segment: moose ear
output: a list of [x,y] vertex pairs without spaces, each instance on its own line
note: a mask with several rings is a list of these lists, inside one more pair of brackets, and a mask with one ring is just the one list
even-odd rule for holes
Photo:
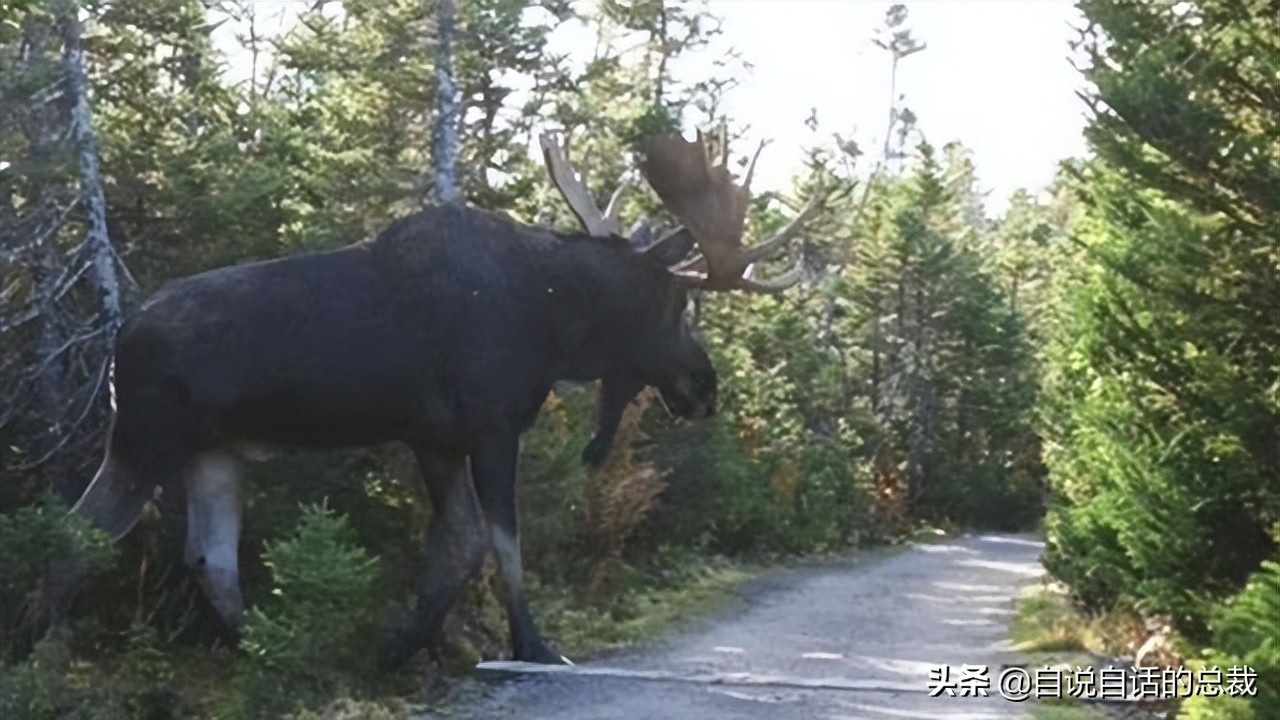
[[643,251],[644,257],[654,263],[664,267],[668,267],[678,264],[686,258],[694,246],[695,241],[691,232],[685,228],[680,227],[652,244]]

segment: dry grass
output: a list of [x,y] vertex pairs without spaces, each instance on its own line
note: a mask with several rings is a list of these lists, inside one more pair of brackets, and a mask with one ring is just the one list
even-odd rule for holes
[[871,512],[876,524],[892,536],[901,537],[912,531],[913,522],[909,510],[909,496],[907,480],[887,452],[877,451],[872,461],[873,479]]
[[589,475],[585,494],[587,526],[596,555],[587,591],[587,598],[595,599],[611,594],[623,568],[622,551],[628,539],[654,506],[658,495],[667,487],[662,475],[651,462],[636,460],[633,447],[643,438],[639,422],[652,401],[648,393],[642,393],[625,411],[616,436],[613,449],[603,465]]
[[1010,628],[1011,637],[1018,651],[1033,653],[1084,652],[1117,656],[1132,656],[1147,637],[1146,627],[1140,618],[1131,612],[1119,609],[1091,616],[1084,615],[1072,606],[1064,588],[1054,582],[1029,587],[1017,600],[1017,614]]

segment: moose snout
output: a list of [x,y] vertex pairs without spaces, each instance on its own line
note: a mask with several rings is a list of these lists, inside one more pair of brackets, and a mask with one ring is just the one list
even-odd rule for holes
[[672,387],[660,389],[659,394],[666,409],[671,415],[690,420],[697,420],[709,417],[716,412],[716,394],[714,390],[698,392],[692,380],[685,378],[681,378],[674,383]]

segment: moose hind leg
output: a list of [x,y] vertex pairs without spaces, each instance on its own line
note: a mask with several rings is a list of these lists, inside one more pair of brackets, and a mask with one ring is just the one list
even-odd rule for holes
[[234,459],[222,452],[208,452],[196,458],[186,478],[186,490],[188,509],[185,562],[196,574],[206,594],[221,618],[235,631],[243,621],[243,606],[238,571],[238,545],[241,526],[240,479]]
[[518,435],[482,444],[472,456],[473,479],[482,510],[487,521],[494,549],[497,556],[505,589],[505,598],[514,660],[552,664],[567,663],[566,659],[546,646],[529,609],[524,587],[517,519],[515,488],[519,446]]
[[118,429],[113,427],[108,436],[107,449],[103,460],[95,475],[71,511],[85,517],[116,541],[129,532],[142,515],[145,505],[152,497],[157,480],[153,473],[147,473],[138,458],[132,457],[115,447],[119,444]]

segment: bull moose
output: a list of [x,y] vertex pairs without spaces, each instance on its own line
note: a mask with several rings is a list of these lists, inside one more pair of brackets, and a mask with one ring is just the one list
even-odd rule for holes
[[689,288],[777,292],[796,282],[798,270],[767,283],[743,275],[753,263],[776,252],[809,216],[813,202],[773,238],[750,248],[741,245],[752,169],[739,186],[727,167],[727,155],[713,164],[701,134],[694,143],[673,134],[650,137],[641,146],[641,172],[681,227],[641,250],[620,236],[615,201],[602,213],[552,137],[542,136],[544,158],[554,182],[588,233],[570,235],[516,224],[503,217],[456,203],[430,207],[392,223],[374,239],[331,251],[226,267],[170,282],[140,307],[118,334],[114,363],[115,416],[104,461],[74,509],[117,539],[129,531],[156,490],[186,499],[186,559],[220,617],[235,629],[243,614],[237,559],[241,514],[236,458],[246,446],[341,447],[401,441],[413,449],[433,508],[415,608],[398,628],[389,654],[400,661],[432,640],[462,583],[476,572],[491,548],[500,563],[514,659],[552,664],[564,660],[541,639],[523,592],[515,491],[519,437],[532,423],[554,382],[602,380],[596,434],[583,456],[594,462],[603,458],[623,408],[647,385],[656,388],[670,413],[689,420],[705,417],[715,409],[717,379],[712,363],[684,320]]

